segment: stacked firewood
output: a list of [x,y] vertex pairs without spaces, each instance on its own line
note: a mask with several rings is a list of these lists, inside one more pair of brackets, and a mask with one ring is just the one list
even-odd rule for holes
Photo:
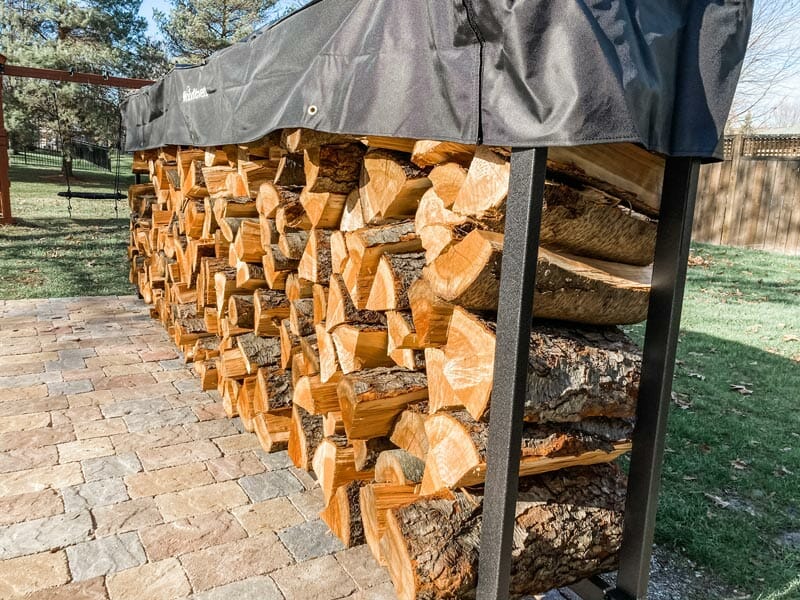
[[[346,546],[365,543],[389,571],[400,598],[468,597],[475,589],[495,345],[495,326],[510,166],[508,149],[444,142],[332,135],[308,130],[284,130],[251,144],[202,149],[170,147],[136,154],[148,167],[152,182],[131,187],[131,279],[197,372],[204,389],[218,389],[230,417],[238,415],[267,451],[287,450],[295,466],[315,473],[326,501],[321,516]],[[641,362],[639,351],[617,326],[646,319],[663,160],[630,144],[550,149],[537,273],[517,508],[512,596],[542,592],[614,567],[621,534],[625,481],[613,460],[629,449]]]

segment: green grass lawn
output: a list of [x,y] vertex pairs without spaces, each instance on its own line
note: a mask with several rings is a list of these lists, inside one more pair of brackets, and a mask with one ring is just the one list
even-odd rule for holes
[[[762,600],[800,599],[800,548],[781,541],[786,534],[800,531],[800,258],[732,248],[695,245],[694,252],[702,264],[690,267],[680,341],[658,525],[656,540],[715,572],[724,581]],[[73,218],[68,217],[65,199],[55,196],[64,186],[63,179],[50,169],[12,167],[12,197],[17,226],[0,228],[0,298],[49,297],[131,293],[125,249],[128,234],[127,203],[120,202],[119,218],[115,217],[113,201],[73,200]],[[74,189],[111,190],[112,175],[78,174],[84,180]],[[630,330],[641,341],[642,325]],[[123,190],[134,177],[125,175]]]
[[[800,258],[748,250],[697,244],[693,250],[706,264],[690,267],[680,338],[656,540],[715,572],[723,580],[764,600],[800,599],[800,545],[789,544],[785,534],[800,531]],[[637,326],[633,332],[641,339],[643,327]]]
[[[98,200],[72,199],[72,215],[68,211],[67,199],[56,196],[58,191],[67,190],[64,178],[53,168],[14,165],[10,168],[12,212],[17,224],[10,226],[0,226],[0,299],[60,297],[133,293],[128,280],[128,269],[125,251],[129,232],[127,200],[119,200],[119,218],[115,213],[113,200]],[[113,192],[114,174],[77,171],[71,181],[73,191]],[[124,193],[133,180],[130,170],[131,158],[127,155],[122,159],[120,189]]]

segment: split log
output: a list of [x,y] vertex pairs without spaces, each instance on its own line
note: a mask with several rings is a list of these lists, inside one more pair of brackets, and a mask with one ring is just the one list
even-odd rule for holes
[[273,244],[277,245],[279,242],[280,235],[276,228],[274,219],[264,217],[264,216],[260,214],[259,221],[261,232],[261,239],[262,249],[265,253],[269,246]]
[[228,174],[236,171],[227,165],[203,167],[202,170],[203,177],[208,193],[213,195],[226,191],[226,182]]
[[244,262],[256,262],[260,263],[264,252],[261,242],[261,228],[259,220],[249,219],[241,222],[235,238],[233,244],[238,260]]
[[[536,323],[532,328],[528,362],[528,371],[524,418],[533,422],[568,422],[593,417],[633,418],[635,414],[641,365],[641,352],[618,328],[580,327]],[[447,344],[440,349],[426,349],[431,412],[454,407],[464,407],[476,419],[481,420],[488,412],[493,379],[495,344],[495,324],[457,306],[451,318]]]
[[300,199],[313,228],[320,229],[335,229],[339,227],[345,207],[347,196],[343,194],[327,193],[314,193],[310,192],[304,189]]
[[310,376],[319,374],[320,366],[319,350],[317,342],[316,335],[313,333],[311,334],[300,338],[300,345],[305,361],[305,373]]
[[338,411],[340,407],[337,390],[338,384],[342,377],[341,373],[337,373],[324,383],[318,375],[301,377],[294,386],[293,401],[296,405],[300,406],[311,414],[323,415],[332,411]]
[[[602,325],[635,323],[646,319],[651,269],[571,256],[540,248],[534,302],[534,316]],[[433,293],[445,300],[475,310],[497,311],[503,236],[494,232],[475,230],[425,268],[422,273]]]
[[238,416],[238,394],[241,383],[242,380],[222,377],[220,381],[222,385],[222,391],[221,391],[223,407],[228,418],[233,418]]
[[281,234],[311,229],[312,225],[310,220],[299,198],[299,197],[279,206],[275,214],[276,227]]
[[286,287],[285,292],[290,302],[306,298],[313,298],[313,282],[298,276],[297,273],[290,273],[286,279]]
[[491,223],[492,230],[501,231],[504,221],[504,206],[508,191],[511,167],[509,161],[486,146],[479,146],[470,165],[467,176],[452,206],[452,210],[459,214],[478,218],[482,223]]
[[236,266],[236,285],[237,289],[249,291],[253,291],[267,286],[267,281],[263,266],[239,261]]
[[255,375],[260,367],[268,367],[277,368],[280,361],[281,351],[280,341],[276,338],[272,337],[268,338],[263,337],[259,337],[253,334],[245,334],[237,337],[236,340],[237,346],[241,352],[245,362],[247,374]]
[[431,185],[426,172],[409,161],[403,153],[380,149],[369,151],[364,158],[359,186],[360,200],[365,222],[370,223],[391,217],[413,216],[421,197]]
[[409,404],[393,424],[389,438],[397,446],[423,462],[425,461],[429,448],[427,436],[424,425],[428,410],[427,398],[425,401]]
[[283,129],[281,137],[281,146],[291,153],[297,153],[307,149],[325,145],[338,144],[346,144],[352,142],[353,138],[344,135],[328,133],[309,129]]
[[237,409],[243,425],[246,431],[251,433],[255,431],[254,419],[255,413],[253,405],[253,401],[256,388],[256,377],[246,377],[239,388],[237,398]]
[[265,278],[270,289],[277,290],[284,290],[287,276],[297,267],[298,261],[287,258],[280,249],[278,245],[273,244],[265,248],[265,253],[262,259],[262,264],[264,271]]
[[347,234],[348,259],[343,275],[356,307],[362,309],[366,307],[373,279],[379,265],[380,257],[384,254],[395,254],[413,252],[417,252],[422,249],[420,240],[415,231],[413,221],[403,221],[397,223],[355,231]]
[[331,267],[332,273],[341,274],[343,270],[344,264],[348,257],[345,233],[342,231],[337,230],[332,233],[330,241],[331,257]]
[[323,428],[324,436],[327,437],[337,435],[345,435],[344,427],[340,411],[332,411],[323,415]]
[[391,353],[397,350],[420,350],[422,347],[417,341],[416,331],[414,325],[412,315],[410,311],[387,311],[386,315],[388,339],[387,349]]
[[312,470],[312,462],[319,444],[323,441],[322,428],[322,417],[318,415],[312,415],[297,405],[293,405],[288,443],[288,456],[296,467],[308,471]]
[[237,327],[254,330],[254,299],[252,296],[238,295],[234,295],[229,298],[228,309],[228,318],[231,323]]
[[407,293],[412,314],[415,333],[416,343],[419,347],[436,347],[445,344],[447,340],[447,332],[454,307],[452,303],[444,301],[435,294],[427,280],[421,279],[413,283],[409,288]]
[[303,353],[300,344],[300,337],[294,333],[289,319],[284,319],[281,323],[279,329],[279,336],[281,347],[281,368],[286,368],[291,364],[292,356]]
[[[629,421],[606,419],[589,419],[576,423],[552,424],[524,424],[519,472],[521,477],[577,465],[587,465],[611,461],[630,449],[632,426]],[[429,446],[421,490],[423,494],[433,493],[444,488],[452,489],[480,484],[485,480],[488,443],[488,424],[474,420],[466,411],[439,412],[426,418],[425,425]]]
[[375,481],[379,483],[389,483],[397,485],[416,485],[422,481],[425,465],[424,461],[414,456],[404,449],[390,449],[380,453],[375,464]]
[[260,186],[256,200],[256,208],[259,215],[265,218],[274,219],[276,215],[278,208],[283,205],[293,204],[299,201],[301,190],[299,187],[279,186],[269,182],[265,182]]
[[379,456],[383,453],[397,448],[387,437],[379,437],[366,440],[362,440],[356,439],[350,440],[354,453],[354,463],[357,471],[362,471],[369,470],[374,472]]
[[261,398],[261,404],[259,412],[279,412],[283,410],[291,408],[293,393],[290,373],[282,369],[277,369],[273,367],[259,369],[256,382],[258,392]]
[[353,447],[349,445],[346,436],[333,436],[322,439],[315,452],[312,462],[314,472],[317,476],[322,491],[325,504],[328,505],[338,488],[353,481],[369,481],[373,479],[374,471],[370,470],[364,471],[358,471],[355,467]]
[[325,325],[328,333],[341,324],[349,323],[370,324],[380,325],[385,323],[385,316],[380,312],[357,309],[350,295],[343,277],[337,273],[333,273],[330,280]]
[[247,194],[226,196],[216,198],[214,202],[214,209],[218,222],[224,219],[233,218],[246,218],[257,219],[259,215],[258,209],[255,200],[250,198]]
[[387,565],[381,551],[381,540],[386,530],[386,525],[388,510],[397,509],[410,505],[420,499],[419,494],[415,491],[414,486],[387,484],[378,483],[366,485],[360,488],[359,502],[365,538],[365,540],[378,564]]
[[290,302],[290,321],[292,333],[297,336],[302,337],[314,334],[315,330],[313,315],[313,298],[302,298]]
[[[516,598],[542,593],[615,568],[622,535],[626,480],[619,470],[610,464],[587,468],[576,468],[537,476],[523,481],[515,510],[515,531],[511,570],[510,596]],[[389,510],[381,546],[396,591],[400,600],[473,597],[476,585],[482,515],[482,495],[477,491],[456,491],[451,498],[424,499],[404,507]]]
[[366,151],[362,144],[352,144],[315,146],[304,150],[304,168],[307,191],[313,193],[326,193],[347,194],[358,185],[362,162]]
[[337,373],[341,373],[334,343],[333,338],[325,329],[325,323],[317,323],[315,327],[319,353],[319,374],[320,378],[323,383],[330,381],[333,376]]
[[359,372],[343,378],[338,387],[339,401],[348,438],[353,439],[369,439],[389,435],[392,431],[392,426],[398,415],[410,404],[427,398],[427,380],[424,373],[393,367],[395,368],[378,368]]
[[371,148],[377,148],[395,151],[407,154],[410,154],[413,150],[417,140],[409,138],[405,138],[382,136],[365,136],[360,140]]
[[472,230],[481,228],[481,224],[476,220],[466,216],[458,214],[447,208],[444,198],[434,188],[426,192],[421,201],[415,217],[415,228],[421,240],[421,244],[425,250],[426,262],[431,263],[443,252],[462,239]]
[[279,335],[279,325],[282,320],[289,317],[290,311],[289,301],[285,295],[281,291],[260,289],[255,291],[253,298],[253,308],[254,334],[261,336],[275,336]]
[[393,361],[388,354],[388,336],[386,326],[367,324],[343,324],[338,326],[330,332],[335,346],[338,363],[343,373],[349,373],[363,369],[392,365]]
[[326,285],[320,284],[314,284],[312,289],[313,311],[313,318],[315,325],[322,323],[325,319],[327,311],[327,299],[328,293],[327,280]]
[[540,235],[540,244],[573,254],[610,261],[642,266],[650,264],[653,259],[657,226],[655,222],[620,206],[618,202],[591,188],[577,188],[561,184],[548,183],[545,188],[545,206],[543,211]]
[[344,232],[355,231],[364,228],[366,224],[365,222],[358,189],[350,192],[347,197],[345,203],[341,217],[339,226],[340,230]]
[[263,450],[268,453],[281,451],[287,449],[291,425],[291,418],[283,414],[267,413],[262,413],[255,415],[254,421],[255,429],[260,443]]
[[219,166],[228,166],[228,161],[227,156],[224,150],[221,148],[207,147],[204,152],[204,166],[208,167]]
[[278,244],[280,251],[285,257],[294,261],[299,261],[301,260],[307,244],[309,235],[307,231],[300,230],[298,231],[286,231],[279,235]]
[[548,168],[550,172],[564,178],[568,181],[575,181],[598,189],[626,203],[637,211],[650,216],[658,217],[665,159],[632,143],[612,143],[566,148],[550,148],[548,154]]
[[304,160],[303,153],[290,153],[285,155],[280,159],[275,176],[275,184],[282,186],[304,186],[306,182],[305,177],[303,161]]
[[419,253],[393,254],[386,254],[381,257],[368,300],[365,309],[378,311],[401,310],[409,308],[407,291],[413,282],[420,278],[425,264],[425,254]]
[[331,233],[325,230],[315,229],[309,233],[306,245],[298,266],[298,276],[314,283],[321,284],[327,284],[331,276],[332,271],[331,248]]
[[320,513],[320,517],[328,526],[333,534],[339,538],[344,546],[348,548],[365,543],[359,498],[359,492],[364,484],[362,481],[353,481],[338,488],[330,502]]
[[432,188],[435,192],[443,201],[445,208],[451,208],[458,194],[466,179],[468,171],[460,164],[453,162],[438,165],[431,170],[429,177],[432,183]]
[[456,163],[460,165],[468,166],[472,160],[476,150],[475,145],[469,145],[453,142],[446,142],[426,140],[420,140],[415,143],[411,156],[411,161],[418,166],[423,167],[434,166],[446,163]]
[[213,360],[199,360],[194,362],[194,368],[200,380],[200,386],[203,391],[216,389],[218,382],[218,377],[219,373]]
[[256,160],[249,160],[239,161],[238,166],[238,173],[242,180],[244,189],[250,197],[256,197],[262,184],[273,181],[277,172],[278,161],[273,161],[269,159],[258,159]]
[[183,345],[194,342],[200,338],[209,337],[214,335],[207,330],[203,319],[191,318],[193,319],[180,319],[175,322],[175,340],[178,345]]

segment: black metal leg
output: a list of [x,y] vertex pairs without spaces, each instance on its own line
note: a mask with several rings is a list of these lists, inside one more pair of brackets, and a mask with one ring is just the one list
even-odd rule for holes
[[511,177],[507,204],[498,314],[486,482],[484,496],[477,595],[478,600],[500,600],[508,598],[515,505],[517,497],[518,477],[533,300],[546,166],[547,148],[513,150],[511,160]]
[[699,160],[687,158],[668,158],[666,164],[644,347],[636,426],[634,433],[617,586],[606,595],[615,600],[644,600],[647,596],[651,555],[665,442],[666,430],[685,282],[699,165]]

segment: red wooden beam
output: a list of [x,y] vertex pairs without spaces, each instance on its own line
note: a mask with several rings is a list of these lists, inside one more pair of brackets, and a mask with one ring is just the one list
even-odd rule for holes
[[[0,73],[0,223],[5,224],[13,224],[11,212],[8,146],[8,135],[4,125],[2,92],[3,90],[3,77]],[[6,57],[0,54],[0,70],[5,66]]]
[[31,78],[60,81],[82,84],[87,84],[132,89],[137,89],[152,84],[152,80],[119,77],[71,71],[18,66],[4,64],[0,69],[0,74],[7,76]]
[[152,84],[151,80],[118,77],[71,71],[16,66],[6,64],[6,57],[0,53],[0,224],[13,224],[11,210],[8,148],[8,135],[4,125],[2,102],[3,76],[32,78],[130,89],[137,89]]

